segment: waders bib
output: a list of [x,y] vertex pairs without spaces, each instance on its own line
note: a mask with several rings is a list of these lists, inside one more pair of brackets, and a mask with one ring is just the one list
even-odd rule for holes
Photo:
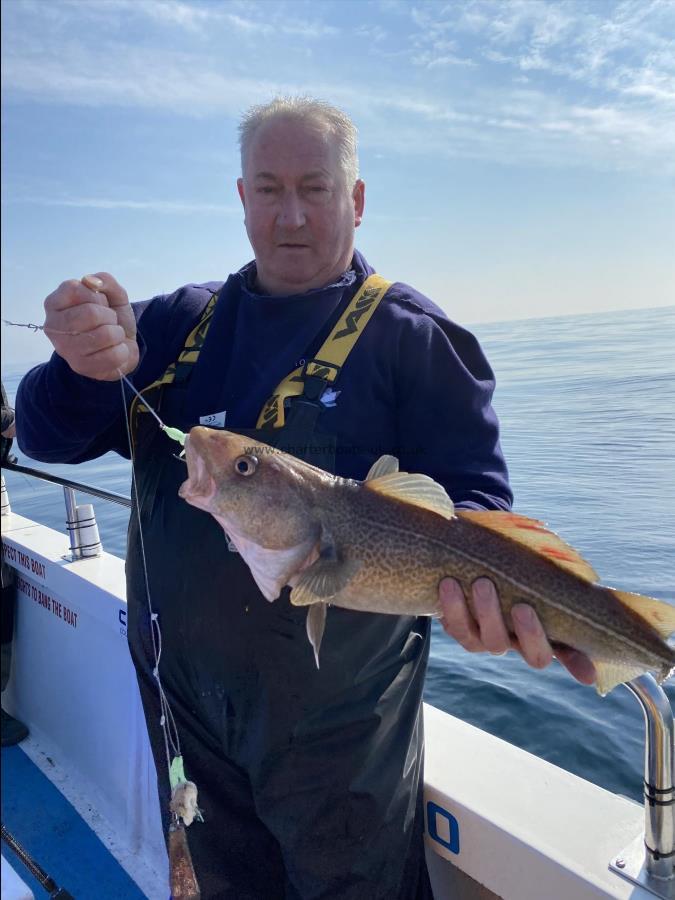
[[[329,900],[409,900],[431,896],[423,853],[422,776],[422,691],[429,646],[429,620],[357,612],[329,607],[318,670],[305,630],[307,610],[291,606],[287,587],[274,603],[264,599],[239,553],[230,552],[221,526],[208,514],[177,499],[178,488],[187,476],[185,463],[176,457],[177,449],[148,414],[136,416],[134,431],[136,477],[152,602],[162,630],[161,677],[177,723],[187,778],[197,783],[204,821],[188,828],[188,840],[203,899],[254,900]],[[135,665],[158,775],[160,803],[166,833],[168,823],[169,788],[156,682],[136,516],[130,518],[127,564],[130,651]],[[339,365],[332,378],[311,365],[311,360],[294,384],[288,410],[274,400],[294,373],[281,384],[260,415],[281,410],[283,426],[249,431],[252,439],[281,447],[333,472],[336,438],[316,433],[320,392],[339,375]],[[215,302],[214,297],[167,379],[145,394],[166,422],[186,432],[199,421],[199,411],[186,409],[187,387]]]

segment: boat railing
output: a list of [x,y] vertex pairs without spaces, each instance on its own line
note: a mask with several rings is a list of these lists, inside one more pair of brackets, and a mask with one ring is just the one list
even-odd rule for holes
[[[666,900],[675,900],[675,734],[673,712],[664,690],[651,675],[645,674],[624,685],[641,703],[645,722],[645,755],[644,786],[645,830],[609,862],[609,868],[618,875]],[[100,555],[102,550],[92,504],[77,504],[75,491],[131,508],[131,499],[123,495],[15,463],[4,463],[3,468],[63,486],[67,515],[66,523],[70,537],[71,559],[75,560]],[[2,483],[2,514],[10,513],[9,501],[3,476]]]
[[647,889],[657,896],[671,900],[675,897],[675,769],[674,765],[675,735],[673,712],[664,690],[650,674],[645,674],[624,685],[641,703],[645,721],[645,754],[644,787],[645,823],[644,835],[640,835],[610,862],[610,869],[633,883]]
[[[2,464],[6,469],[63,487],[67,517],[66,523],[70,544],[70,559],[75,560],[94,557],[101,554],[102,548],[93,506],[92,504],[78,504],[75,491],[79,491],[91,496],[131,508],[131,499],[127,496],[69,479],[58,475],[11,462]],[[9,501],[3,475],[2,484],[2,513],[9,512]]]

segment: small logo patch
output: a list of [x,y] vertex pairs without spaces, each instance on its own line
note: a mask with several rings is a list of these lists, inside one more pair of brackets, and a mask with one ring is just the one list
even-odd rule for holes
[[335,407],[337,398],[342,391],[336,391],[329,387],[327,387],[321,396],[320,400],[323,405],[330,408]]
[[200,417],[199,421],[201,425],[220,428],[224,428],[226,419],[226,411],[203,416]]

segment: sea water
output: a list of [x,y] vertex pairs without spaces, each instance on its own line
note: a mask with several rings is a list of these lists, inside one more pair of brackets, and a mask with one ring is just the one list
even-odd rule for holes
[[[545,521],[592,564],[605,584],[675,602],[675,307],[477,325],[473,326],[497,375],[494,403],[501,422],[503,448],[508,461],[517,511]],[[593,689],[577,684],[556,661],[545,671],[533,671],[514,652],[502,657],[465,653],[435,623],[425,699],[432,704],[610,790],[641,800],[644,735],[643,716],[637,701],[621,686],[602,699]],[[63,490],[9,471],[5,476],[14,510],[57,529],[64,530]],[[77,467],[34,464],[17,450],[19,461],[124,494],[130,493],[130,464],[113,454]],[[124,556],[128,510],[96,500],[97,517],[104,547],[111,553]],[[11,400],[28,365],[3,367],[3,381]],[[675,682],[665,687],[671,701],[675,701]],[[447,747],[448,765],[453,761],[452,747]]]

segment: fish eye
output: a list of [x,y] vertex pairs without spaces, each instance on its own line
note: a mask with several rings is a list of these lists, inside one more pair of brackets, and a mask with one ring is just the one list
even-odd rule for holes
[[236,473],[247,477],[253,474],[257,468],[258,464],[258,459],[252,455],[242,455],[237,458],[234,465]]

